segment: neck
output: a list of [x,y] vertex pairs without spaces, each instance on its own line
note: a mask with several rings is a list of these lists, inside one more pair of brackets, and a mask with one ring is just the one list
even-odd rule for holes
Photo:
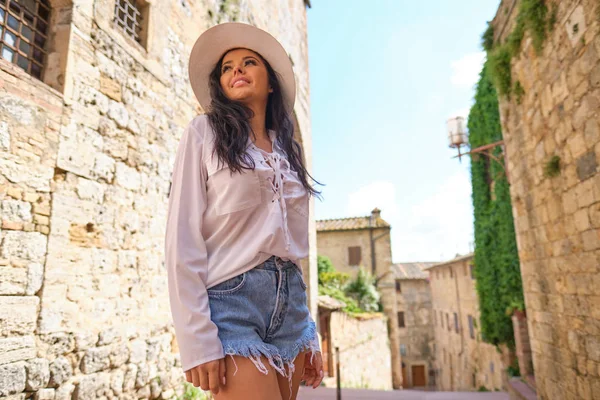
[[262,105],[251,105],[250,107],[254,115],[250,121],[251,128],[254,135],[254,139],[259,141],[266,140],[270,140],[266,128],[266,104]]

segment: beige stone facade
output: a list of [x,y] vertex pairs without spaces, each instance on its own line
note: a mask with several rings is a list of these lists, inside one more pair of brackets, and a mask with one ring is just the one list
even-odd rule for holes
[[348,273],[352,276],[356,275],[361,266],[378,278],[377,288],[380,293],[384,312],[388,320],[389,335],[392,361],[393,387],[397,389],[402,386],[401,363],[398,341],[397,320],[397,303],[395,289],[395,280],[391,268],[392,263],[391,246],[391,229],[388,223],[381,219],[380,210],[375,209],[370,216],[317,221],[317,247],[319,255],[330,257],[333,265],[338,271]]
[[401,263],[392,265],[395,281],[395,288],[397,300],[398,326],[398,332],[400,351],[402,359],[403,388],[419,387],[435,387],[433,360],[434,356],[434,339],[431,288],[429,284],[429,274],[422,270],[434,264],[432,263]]
[[319,296],[319,312],[320,322],[319,327],[321,334],[325,377],[323,381],[325,386],[332,387],[337,387],[337,364],[339,359],[340,381],[342,388],[359,388],[383,390],[392,390],[392,372],[390,347],[387,335],[387,319],[382,313],[373,313],[355,316],[351,316],[339,310],[344,304],[326,296]]
[[477,390],[482,386],[490,390],[501,390],[505,388],[505,370],[508,364],[495,346],[483,342],[479,329],[479,305],[472,273],[473,255],[469,254],[447,262],[437,264],[428,268],[432,295],[433,327],[435,342],[434,360],[435,378],[437,390],[452,391],[468,391]]
[[[519,105],[515,99],[501,99],[500,109],[514,216],[538,398],[544,400],[585,400],[598,398],[600,391],[600,175],[598,166],[600,151],[600,3],[594,0],[545,2],[556,9],[555,24],[544,40],[542,53],[534,52],[530,36],[526,34],[520,54],[512,60],[512,82],[519,81],[525,91]],[[496,43],[506,39],[514,26],[518,8],[506,1],[501,4],[494,21]],[[554,177],[543,173],[553,155],[560,158],[559,175]]]
[[[114,24],[115,0],[77,1],[52,1],[42,81],[35,79],[14,64],[0,59],[0,193],[2,224],[0,232],[0,397],[11,395],[18,400],[37,392],[36,398],[68,399],[119,398],[171,398],[183,379],[170,317],[163,260],[163,240],[169,181],[177,144],[184,127],[198,111],[187,78],[187,57],[195,38],[212,24],[234,18],[265,28],[281,40],[293,59],[298,85],[295,115],[309,168],[311,163],[308,69],[305,2],[298,0],[282,2],[238,0],[171,1],[153,0],[136,2],[145,16],[139,44]],[[316,316],[316,235],[313,221],[311,225],[311,256],[304,266],[309,277],[311,309]]]

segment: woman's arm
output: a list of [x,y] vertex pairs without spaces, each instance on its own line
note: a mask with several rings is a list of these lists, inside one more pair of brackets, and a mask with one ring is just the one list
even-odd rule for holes
[[175,159],[169,200],[165,240],[165,260],[168,276],[168,285],[171,311],[180,352],[182,368],[186,371],[198,365],[224,357],[222,345],[217,335],[218,331],[216,326],[211,320],[206,284],[207,274],[207,250],[201,231],[207,198],[206,193],[206,170],[202,158],[205,124],[197,116],[186,128],[179,143]]

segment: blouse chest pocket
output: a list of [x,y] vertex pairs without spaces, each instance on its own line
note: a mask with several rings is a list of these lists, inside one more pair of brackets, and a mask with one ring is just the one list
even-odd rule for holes
[[207,171],[208,175],[207,186],[214,199],[214,205],[217,215],[223,215],[247,209],[259,205],[261,202],[260,180],[255,170],[243,169],[239,172],[232,172],[228,166],[221,163],[213,162],[209,162],[207,166]]

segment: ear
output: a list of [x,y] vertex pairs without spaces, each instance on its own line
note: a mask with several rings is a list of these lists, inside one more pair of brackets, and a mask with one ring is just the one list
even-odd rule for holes
[[273,93],[273,88],[271,87],[270,86],[268,92],[271,93]]

